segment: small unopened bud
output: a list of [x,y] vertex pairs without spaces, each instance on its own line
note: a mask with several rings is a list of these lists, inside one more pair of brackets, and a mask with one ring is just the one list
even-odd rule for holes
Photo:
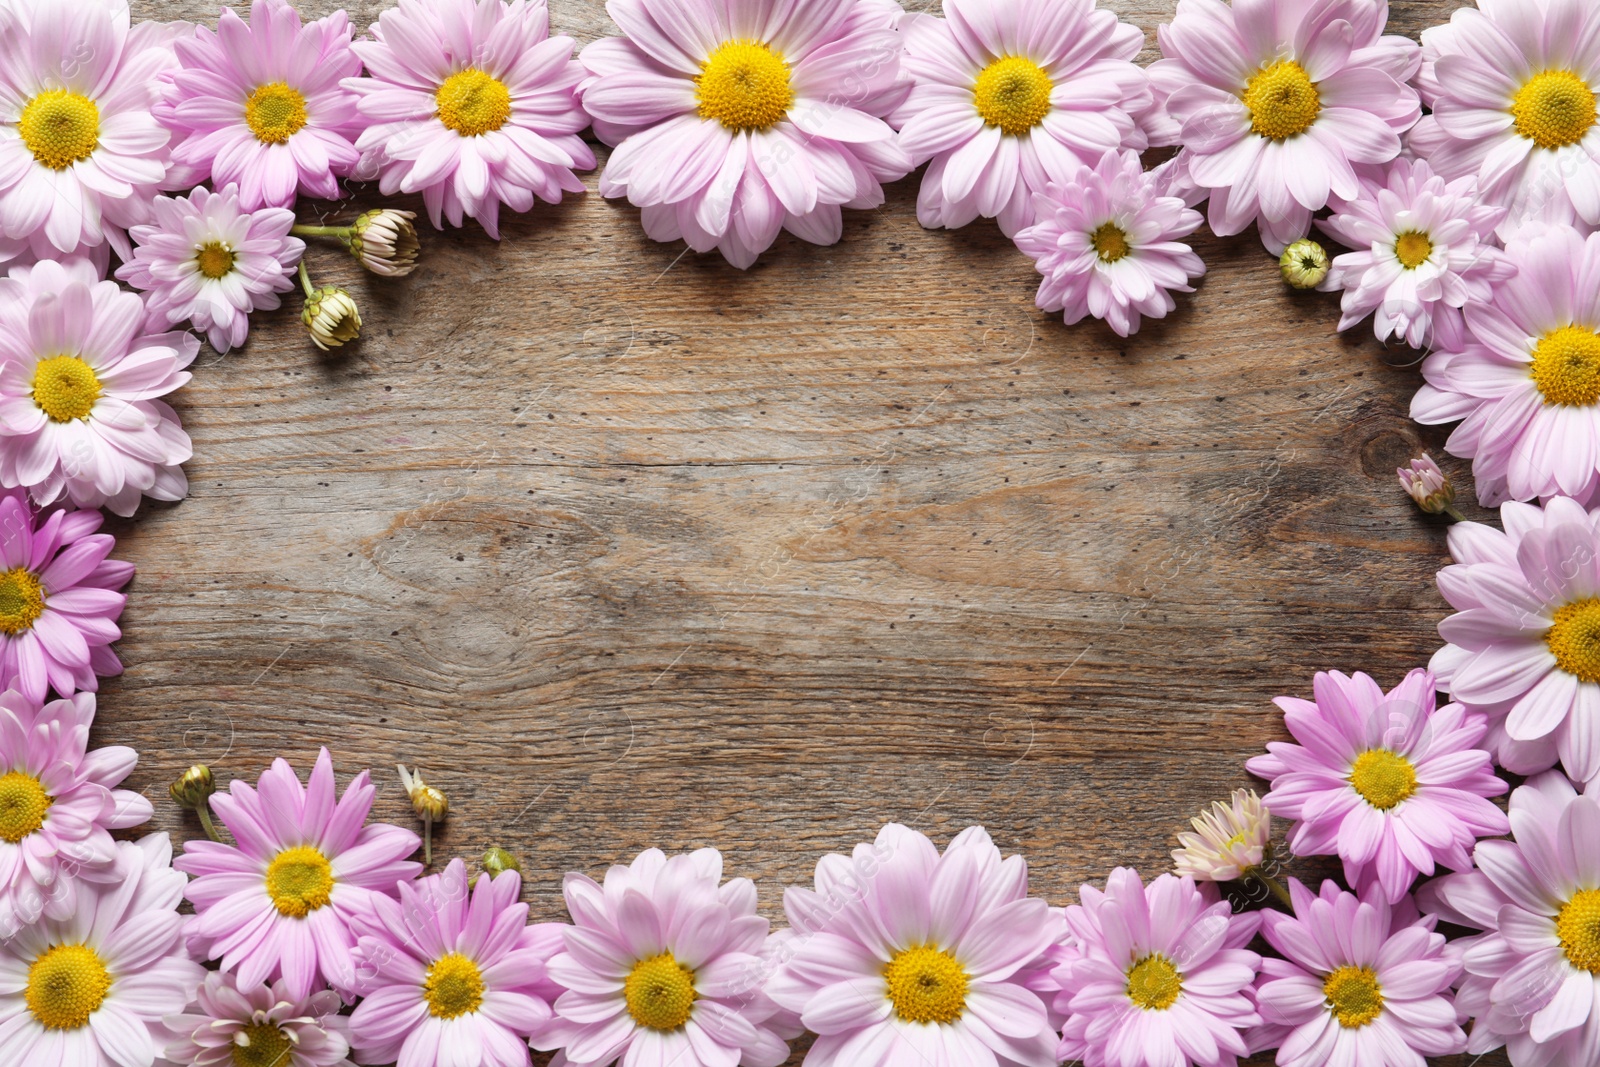
[[414,811],[424,824],[424,850],[425,864],[431,864],[431,834],[433,825],[444,820],[448,814],[449,806],[446,796],[438,789],[426,784],[420,772],[411,772],[403,765],[398,765],[400,780],[411,802]]
[[384,208],[367,211],[352,224],[346,244],[353,256],[369,271],[386,277],[400,277],[414,271],[421,245],[414,224],[415,212]]
[[513,871],[522,874],[522,867],[520,862],[514,854],[502,848],[492,847],[483,854],[481,863],[484,872],[493,878],[506,871]]
[[1447,514],[1459,521],[1462,517],[1454,506],[1455,490],[1450,480],[1429,455],[1423,454],[1406,467],[1396,469],[1400,484],[1416,503],[1419,509],[1428,514]]
[[187,769],[168,789],[172,798],[182,809],[195,811],[208,837],[220,843],[222,839],[215,826],[209,808],[209,798],[217,791],[213,773],[207,765],[196,764]]
[[362,322],[356,303],[345,290],[334,287],[323,287],[312,291],[307,297],[302,316],[302,320],[315,344],[325,351],[358,338]]
[[187,810],[193,810],[206,803],[207,799],[217,791],[213,773],[207,765],[197,764],[187,769],[182,776],[171,784],[169,791],[174,801],[181,807]]
[[1330,262],[1326,251],[1316,240],[1302,239],[1288,246],[1280,258],[1281,273],[1288,284],[1297,289],[1309,290],[1318,287],[1328,277]]

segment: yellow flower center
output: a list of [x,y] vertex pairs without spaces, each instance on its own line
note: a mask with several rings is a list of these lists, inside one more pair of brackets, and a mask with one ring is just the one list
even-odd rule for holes
[[423,986],[424,998],[432,1015],[444,1019],[451,1019],[478,1011],[483,999],[485,986],[479,967],[470,959],[457,953],[450,953],[439,958],[428,970]]
[[660,1031],[673,1031],[683,1026],[689,1020],[696,997],[694,972],[677,962],[670,951],[655,957],[639,961],[625,980],[624,995],[629,1014],[638,1025]]
[[40,360],[36,366],[32,383],[32,396],[35,403],[54,422],[66,422],[87,417],[101,393],[100,382],[94,371],[85,361],[75,356],[62,355]]
[[1600,889],[1579,890],[1562,908],[1558,914],[1556,923],[1559,940],[1570,963],[1577,968],[1600,976]]
[[1131,251],[1126,232],[1114,223],[1106,222],[1091,233],[1091,243],[1101,261],[1105,263],[1114,263],[1126,257]]
[[42,614],[46,600],[40,579],[21,566],[0,573],[0,631],[13,635],[21,633],[31,628],[33,624]]
[[1284,60],[1262,68],[1248,81],[1242,98],[1251,115],[1253,132],[1265,138],[1280,141],[1302,134],[1316,121],[1321,109],[1319,91],[1306,72],[1297,62]]
[[1600,599],[1589,598],[1568,603],[1556,611],[1551,627],[1546,635],[1546,641],[1560,668],[1584,682],[1600,682]]
[[1395,253],[1402,266],[1409,270],[1415,269],[1428,260],[1433,250],[1433,244],[1426,234],[1416,231],[1409,231],[1398,236],[1395,245]]
[[1543,149],[1554,149],[1578,143],[1595,124],[1597,116],[1596,95],[1587,83],[1575,74],[1564,70],[1550,70],[1535,75],[1519,90],[1513,99],[1511,110],[1517,132]]
[[112,984],[112,978],[100,957],[86,945],[54,945],[36,959],[29,970],[25,995],[26,1004],[38,1023],[47,1029],[76,1030],[86,1025],[91,1015],[101,1006]]
[[40,164],[55,170],[61,170],[89,157],[97,149],[100,129],[100,113],[97,105],[86,96],[67,90],[46,90],[31,99],[23,108],[17,125],[24,144]]
[[1145,1010],[1167,1010],[1176,1002],[1182,990],[1182,979],[1174,965],[1160,954],[1154,954],[1137,962],[1128,972],[1127,994],[1134,1004]]
[[1373,970],[1366,967],[1342,966],[1327,976],[1323,986],[1327,1007],[1343,1028],[1356,1029],[1373,1022],[1382,1013],[1384,998]]
[[279,852],[269,865],[265,877],[266,889],[279,913],[287,917],[301,918],[330,903],[334,880],[329,862],[317,849],[307,846],[297,846]]
[[1348,779],[1356,792],[1374,808],[1385,811],[1393,808],[1414,794],[1418,784],[1415,770],[1411,763],[1403,757],[1384,749],[1373,749],[1362,752],[1355,760]]
[[211,241],[201,246],[197,251],[196,262],[200,271],[205,277],[213,280],[222,278],[233,270],[236,257],[232,250],[220,241]]
[[498,130],[510,119],[512,109],[510,92],[505,84],[491,75],[476,68],[468,67],[452,75],[443,82],[435,93],[438,117],[446,127],[464,137],[474,137]]
[[11,771],[0,776],[0,839],[15,844],[39,830],[53,801],[37,778],[19,771]]
[[266,144],[284,144],[308,122],[305,99],[301,93],[283,82],[279,81],[261,85],[254,90],[245,102],[246,123],[258,140]]
[[973,90],[976,109],[987,125],[1000,127],[1004,133],[1015,136],[1023,134],[1041,122],[1051,110],[1050,97],[1053,87],[1051,79],[1039,65],[1023,56],[1001,57],[977,75]]
[[902,950],[894,955],[883,970],[887,986],[887,995],[899,1018],[909,1022],[950,1024],[960,1019],[963,1013],[970,980],[962,965],[949,953],[930,946],[920,946]]
[[289,1055],[295,1048],[294,1042],[279,1028],[269,1023],[258,1023],[245,1026],[239,1031],[231,1049],[231,1059],[234,1067],[289,1067],[290,1061]]
[[795,95],[790,83],[790,70],[783,56],[766,45],[751,40],[735,39],[722,44],[707,58],[695,80],[698,113],[702,118],[715,119],[730,130],[765,130],[780,121],[793,103]]
[[1535,347],[1530,373],[1547,406],[1561,405],[1583,407],[1594,405],[1600,398],[1600,335],[1589,329],[1577,326],[1566,326],[1545,335]]

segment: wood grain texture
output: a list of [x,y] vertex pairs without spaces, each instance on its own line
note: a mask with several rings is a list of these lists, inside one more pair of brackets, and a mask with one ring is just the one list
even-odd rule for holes
[[[900,819],[944,840],[973,822],[1031,860],[1035,889],[1058,904],[1118,863],[1162,871],[1175,833],[1204,804],[1249,781],[1243,761],[1284,732],[1272,696],[1306,692],[1317,669],[1367,670],[1389,686],[1436,649],[1445,528],[1413,512],[1393,469],[1425,445],[1442,458],[1442,435],[1414,426],[1405,413],[1419,377],[1406,350],[1378,345],[1366,326],[1340,338],[1334,296],[1289,294],[1254,237],[1196,240],[1211,273],[1172,317],[1123,342],[1097,323],[1069,328],[1033,307],[1034,269],[990,224],[928,233],[915,220],[916,177],[893,185],[883,210],[847,213],[843,242],[823,249],[783,236],[750,272],[643,238],[635,209],[590,194],[507,219],[499,246],[475,228],[425,235],[424,267],[398,284],[368,278],[330,247],[309,256],[319,282],[350,287],[369,323],[361,343],[328,357],[309,346],[293,309],[255,317],[249,345],[222,360],[208,350],[176,404],[195,443],[190,499],[117,525],[120,556],[138,564],[119,645],[128,673],[104,686],[96,742],[134,744],[144,755],[132,784],[157,800],[154,826],[190,839],[199,829],[163,798],[166,784],[194,760],[251,779],[279,753],[305,768],[325,743],[345,778],[375,767],[381,818],[410,820],[392,765],[419,764],[453,801],[438,850],[470,857],[497,843],[523,857],[535,916],[561,917],[560,872],[602,870],[648,846],[723,848],[730,871],[757,878],[765,913],[779,920],[781,887],[809,879],[814,861]],[[552,25],[584,42],[612,32],[599,0],[553,0]],[[1393,28],[1413,36],[1460,5],[1443,0],[1394,2]],[[134,0],[137,17],[215,19],[211,2]],[[1124,0],[1111,6],[1153,38],[1174,0]],[[369,188],[344,205],[302,204],[302,214],[345,218],[378,200]],[[386,5],[351,0],[358,32]]]

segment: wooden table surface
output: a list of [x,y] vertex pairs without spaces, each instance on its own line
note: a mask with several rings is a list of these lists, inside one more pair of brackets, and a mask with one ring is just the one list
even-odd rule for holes
[[[412,823],[393,764],[419,765],[453,806],[435,855],[475,857],[494,843],[522,857],[536,918],[561,918],[560,873],[603,870],[647,847],[723,849],[728,872],[756,878],[764,912],[780,921],[782,887],[809,880],[818,854],[848,849],[894,819],[945,840],[973,822],[1030,860],[1035,891],[1060,904],[1119,864],[1158,874],[1189,816],[1249,779],[1243,761],[1285,734],[1271,697],[1307,693],[1317,669],[1368,670],[1387,687],[1432,655],[1445,606],[1432,581],[1446,555],[1444,526],[1415,513],[1393,469],[1425,446],[1465,483],[1466,465],[1443,456],[1443,435],[1409,422],[1415,352],[1376,343],[1367,325],[1340,337],[1336,296],[1291,294],[1254,236],[1195,239],[1210,273],[1173,316],[1124,341],[1095,321],[1068,327],[1034,307],[1034,266],[985,220],[959,231],[924,231],[915,220],[916,176],[892,185],[882,210],[847,212],[843,242],[820,248],[784,235],[751,271],[644,238],[634,207],[600,198],[591,172],[586,195],[506,219],[500,245],[476,228],[424,233],[424,265],[398,283],[366,276],[337,247],[313,247],[314,276],[353,291],[367,321],[362,341],[330,356],[311,347],[293,307],[254,317],[248,346],[221,359],[207,347],[175,404],[195,444],[189,499],[114,524],[120,556],[137,564],[118,648],[128,671],[103,686],[94,742],[134,744],[143,756],[131,783],[157,802],[153,826],[192,839],[199,827],[164,798],[167,783],[194,761],[251,780],[278,754],[305,770],[326,744],[342,780],[373,767],[381,818]],[[584,42],[614,32],[599,0],[553,0],[552,26]],[[1449,0],[1395,0],[1391,28],[1413,36],[1460,5]],[[1106,2],[1147,32],[1146,63],[1175,0]],[[213,2],[134,0],[135,17],[215,19]],[[370,187],[343,204],[301,203],[301,218],[346,218],[381,201]],[[359,33],[386,4],[347,2]],[[333,0],[302,0],[306,15],[332,10]]]

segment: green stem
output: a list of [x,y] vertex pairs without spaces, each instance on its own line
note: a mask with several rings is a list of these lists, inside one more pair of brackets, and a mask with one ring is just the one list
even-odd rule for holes
[[1443,513],[1455,522],[1463,522],[1468,521],[1464,515],[1457,508],[1452,505],[1446,505]]
[[1246,872],[1249,877],[1268,890],[1279,902],[1292,911],[1293,907],[1292,897],[1287,888],[1281,882],[1259,870],[1252,868]]
[[325,236],[347,240],[352,231],[352,227],[344,226],[327,226],[296,224],[291,229],[291,234],[295,236]]
[[302,259],[298,268],[298,277],[305,295],[308,300],[315,296],[315,290],[313,286],[304,260]]
[[425,868],[431,867],[431,834],[433,825],[433,821],[431,815],[424,815],[424,848]]
[[225,843],[219,833],[212,818],[207,800],[203,800],[194,808],[208,837],[213,841],[219,843]]

